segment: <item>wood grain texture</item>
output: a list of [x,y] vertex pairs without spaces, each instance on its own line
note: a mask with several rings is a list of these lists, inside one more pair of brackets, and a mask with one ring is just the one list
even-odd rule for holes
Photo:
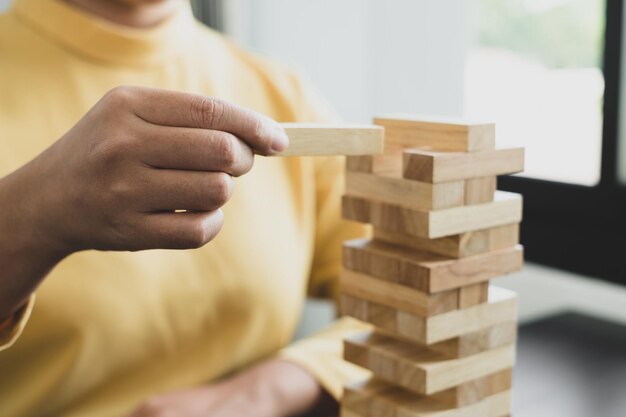
[[[489,299],[487,303],[460,310],[456,310],[429,317],[421,317],[407,312],[364,300],[345,294],[341,295],[342,314],[350,316],[378,327],[383,332],[422,344],[429,345],[456,338],[462,335],[477,332],[504,323],[515,322],[517,315],[516,295],[509,291],[491,286],[490,290]],[[358,303],[360,308],[351,310]]]
[[367,198],[373,197],[380,201],[417,210],[426,211],[464,205],[464,193],[466,186],[463,181],[434,184],[408,180],[391,176],[377,175],[359,172],[347,172],[345,192],[349,196]]
[[519,194],[497,191],[493,203],[456,207],[430,211],[421,211],[369,199],[347,196],[343,196],[342,213],[344,218],[359,222],[368,223],[391,232],[432,239],[500,226],[520,222],[522,215],[522,198]]
[[473,332],[464,334],[449,340],[429,345],[429,349],[437,351],[450,357],[460,358],[477,354],[482,352],[512,344],[517,340],[517,323],[513,321],[496,324],[493,326]]
[[440,119],[406,115],[377,116],[374,120],[374,124],[384,126],[387,143],[405,148],[422,148],[431,150],[442,151],[476,152],[476,151],[491,150],[495,148],[495,124],[470,122],[461,120],[438,118]]
[[351,156],[347,157],[346,172],[360,172],[381,175],[390,175],[399,178],[403,178],[402,171],[402,163],[404,147],[396,145],[392,143],[385,142],[384,152],[381,154],[371,155]]
[[[440,342],[428,345],[412,340],[407,339],[410,343],[440,354],[444,355],[449,358],[462,358],[475,355],[480,353],[510,345],[515,343],[517,339],[517,323],[513,321],[500,323],[474,332],[463,334],[457,337]],[[347,308],[347,311],[355,306],[355,300],[359,309],[359,317],[367,317],[367,301],[347,296],[351,298],[352,306]],[[383,329],[376,330],[384,333]],[[349,354],[354,355],[358,350]]]
[[422,238],[401,233],[394,233],[378,227],[374,227],[374,239],[386,243],[415,249],[420,251],[424,251],[449,257],[458,258],[481,254],[491,251],[515,246],[519,241],[519,224],[509,224],[511,225],[498,226],[493,228],[464,233],[441,238],[433,239]]
[[344,341],[344,359],[369,370],[377,377],[422,395],[431,395],[492,374],[512,368],[515,361],[515,345],[510,345],[462,358],[451,358],[442,354],[420,346],[390,337],[374,331],[369,331],[354,335]]
[[359,156],[346,156],[346,172],[373,173],[373,161],[371,156],[365,155],[361,155]]
[[486,303],[488,299],[489,282],[487,281],[479,283],[465,286],[459,288],[458,301],[458,308],[461,309],[471,307],[479,304]]
[[467,405],[473,404],[486,398],[499,393],[512,390],[512,369],[506,369],[459,385],[441,392],[431,395],[431,398],[435,399],[452,407],[463,407]]
[[350,385],[345,388],[345,393],[342,403],[342,417],[491,417],[501,417],[510,413],[511,403],[511,391],[504,391],[487,397],[472,404],[457,408],[434,398],[423,396],[417,396],[412,392],[392,385],[379,379],[373,378],[367,381]]
[[424,182],[436,183],[484,177],[490,177],[521,172],[524,168],[524,148],[511,148],[468,153],[464,152],[438,152],[419,149],[404,149],[403,154],[403,176],[408,179]]
[[355,296],[363,300],[372,301],[388,307],[397,308],[425,317],[438,314],[457,309],[460,305],[459,290],[450,290],[433,294],[429,294],[392,282],[371,277],[351,270],[343,269],[341,277],[341,289],[342,293]]
[[486,281],[495,277],[518,271],[522,268],[523,260],[523,248],[519,246],[497,250],[474,256],[456,259],[400,247],[365,239],[358,239],[344,242],[343,257],[343,264],[346,269],[413,288],[419,291],[430,294],[458,288],[469,285]]
[[334,155],[360,155],[379,154],[383,152],[384,144],[384,129],[379,126],[367,125],[333,124],[293,123],[281,123],[290,141],[289,147],[284,151],[277,154],[277,156],[311,156]]
[[[465,180],[464,193],[464,204],[467,205],[486,204],[494,201],[495,194],[497,186],[497,177],[482,177],[480,178],[474,178]],[[448,184],[447,182],[440,184]]]

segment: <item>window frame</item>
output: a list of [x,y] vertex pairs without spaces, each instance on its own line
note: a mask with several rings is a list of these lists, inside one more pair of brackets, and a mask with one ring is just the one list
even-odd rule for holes
[[[577,185],[517,176],[499,177],[498,189],[520,193],[524,196],[524,219],[521,226],[521,243],[525,246],[526,260],[588,276],[626,285],[626,259],[621,259],[626,255],[620,242],[626,242],[626,188],[618,180],[619,109],[620,101],[620,76],[622,59],[623,0],[606,0],[606,14],[605,39],[602,68],[605,80],[600,181],[596,186]],[[556,164],[561,155],[553,155]],[[565,148],[563,157],[567,157]]]

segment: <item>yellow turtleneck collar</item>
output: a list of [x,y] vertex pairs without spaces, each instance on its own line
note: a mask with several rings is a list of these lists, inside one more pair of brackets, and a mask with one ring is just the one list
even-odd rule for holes
[[163,63],[186,47],[190,41],[190,33],[195,23],[189,4],[184,1],[175,14],[157,26],[143,29],[133,28],[113,23],[93,15],[86,13],[59,0],[15,0],[12,10],[17,16],[36,30],[45,34],[48,38],[85,57],[115,64],[149,66]]

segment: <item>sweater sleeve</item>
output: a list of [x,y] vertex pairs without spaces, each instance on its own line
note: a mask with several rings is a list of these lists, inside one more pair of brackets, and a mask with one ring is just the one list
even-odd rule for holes
[[32,311],[35,299],[35,295],[33,294],[24,306],[23,306],[5,321],[0,323],[0,352],[11,347],[19,337],[27,323]]
[[[318,181],[317,200],[317,226],[314,258],[309,281],[309,295],[316,297],[324,297],[334,299],[338,304],[339,294],[339,280],[341,268],[342,241],[364,235],[367,230],[360,225],[340,219],[341,196],[343,192],[342,169],[342,158],[319,158],[317,174]],[[344,384],[361,379],[367,375],[364,370],[344,361],[343,356],[343,339],[348,335],[368,329],[369,326],[351,318],[342,318],[325,330],[311,337],[299,341],[283,350],[280,355],[286,359],[296,363],[311,373],[326,390],[330,394],[337,400],[341,398]]]

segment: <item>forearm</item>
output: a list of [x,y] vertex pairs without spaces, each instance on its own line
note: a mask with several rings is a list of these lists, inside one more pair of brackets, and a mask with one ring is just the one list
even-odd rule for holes
[[[8,318],[24,304],[40,283],[55,265],[67,255],[54,246],[41,227],[36,213],[46,207],[39,207],[33,196],[43,191],[36,189],[37,180],[25,167],[8,176],[0,179],[0,322]],[[32,163],[27,167],[32,170]]]

